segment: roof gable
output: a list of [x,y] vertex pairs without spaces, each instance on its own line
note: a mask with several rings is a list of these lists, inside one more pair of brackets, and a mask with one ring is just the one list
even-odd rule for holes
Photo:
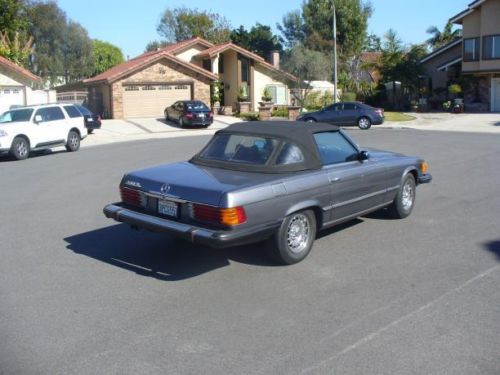
[[42,83],[42,78],[32,73],[26,69],[5,58],[1,56],[0,57],[0,65],[5,67],[5,68],[18,74],[22,76],[30,81],[34,83]]

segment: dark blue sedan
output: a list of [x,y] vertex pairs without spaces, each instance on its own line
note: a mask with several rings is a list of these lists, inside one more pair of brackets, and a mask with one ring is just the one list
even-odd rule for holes
[[185,100],[176,102],[171,106],[166,108],[164,112],[165,120],[170,121],[175,121],[179,123],[180,127],[191,126],[197,126],[209,127],[213,122],[213,113],[203,102],[195,100]]
[[356,125],[361,129],[365,130],[369,129],[372,125],[378,125],[384,123],[384,113],[383,109],[373,107],[363,103],[357,102],[341,102],[326,107],[316,112],[310,112],[303,114],[297,119],[298,121],[331,123],[331,124],[343,126]]

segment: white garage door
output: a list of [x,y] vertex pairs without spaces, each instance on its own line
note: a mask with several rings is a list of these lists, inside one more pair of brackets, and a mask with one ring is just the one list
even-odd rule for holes
[[20,105],[24,105],[24,91],[23,87],[14,87],[0,86],[0,113],[2,113],[9,109],[12,106]]
[[142,117],[164,117],[164,109],[179,100],[188,100],[192,99],[191,94],[191,85],[141,85],[127,85],[123,87],[123,109],[125,118]]

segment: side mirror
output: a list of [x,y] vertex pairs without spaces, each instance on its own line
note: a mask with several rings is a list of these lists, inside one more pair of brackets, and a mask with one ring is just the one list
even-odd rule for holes
[[370,155],[368,151],[364,150],[362,151],[360,151],[358,155],[358,160],[361,161],[368,160],[370,157]]
[[42,116],[40,115],[36,115],[34,119],[34,122],[38,124],[38,123],[42,122]]

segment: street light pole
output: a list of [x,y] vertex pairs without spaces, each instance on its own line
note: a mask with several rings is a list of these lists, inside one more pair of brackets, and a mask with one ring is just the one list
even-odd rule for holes
[[334,103],[338,102],[337,101],[337,52],[336,23],[336,15],[335,2],[336,1],[332,0],[333,12],[333,33],[334,53]]

